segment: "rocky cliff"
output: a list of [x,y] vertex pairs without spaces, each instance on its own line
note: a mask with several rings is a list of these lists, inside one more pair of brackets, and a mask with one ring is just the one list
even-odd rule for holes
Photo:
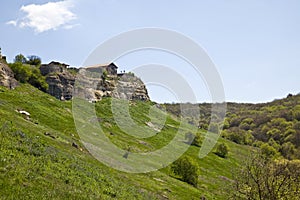
[[[80,96],[92,102],[100,100],[104,97],[112,97],[130,100],[141,100],[145,101],[150,100],[146,87],[142,81],[131,73],[127,73],[117,74],[117,66],[113,63],[88,67],[79,69],[79,73],[71,73],[68,67],[68,65],[56,62],[52,62],[48,64],[40,66],[41,73],[46,76],[46,80],[49,85],[49,94],[56,97],[57,99],[66,100],[72,99],[74,90],[76,92],[76,96]],[[76,79],[76,89],[74,86]]]
[[72,97],[73,90],[75,81],[75,75],[71,73],[67,70],[68,65],[62,63],[56,62],[51,62],[48,64],[44,64],[40,66],[41,75],[46,76],[46,82],[48,83],[49,87],[48,91],[50,95],[51,95],[61,100],[70,100]]
[[6,64],[5,60],[1,59],[0,60],[0,85],[3,86],[7,87],[11,89],[15,88],[18,84],[19,83],[15,80],[14,75],[12,71],[8,65]]

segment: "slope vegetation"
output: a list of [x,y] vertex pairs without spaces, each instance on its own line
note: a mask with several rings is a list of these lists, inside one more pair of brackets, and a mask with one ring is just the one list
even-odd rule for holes
[[[199,185],[196,187],[184,182],[172,172],[171,167],[167,166],[160,170],[148,173],[134,174],[117,171],[103,164],[97,160],[84,148],[76,131],[72,114],[72,102],[68,101],[63,102],[27,84],[22,84],[12,91],[0,86],[0,189],[1,199],[141,199],[198,199],[203,196],[209,199],[224,199],[228,193],[224,188],[231,181],[233,169],[238,168],[241,163],[253,149],[248,146],[238,144],[222,138],[218,141],[229,145],[229,153],[227,158],[221,158],[213,152],[203,159],[198,158],[199,147],[191,146],[185,154],[193,158],[200,167]],[[121,130],[114,121],[111,110],[111,99],[107,98],[95,104],[98,117],[98,121],[111,141],[124,150],[130,146],[130,151],[139,152],[153,151],[164,146],[173,138],[180,123],[177,118],[168,114],[166,124],[162,132],[152,137],[144,139],[138,139],[128,135]],[[155,103],[135,101],[130,104],[130,113],[137,124],[146,124],[149,120],[148,111]],[[186,124],[185,128],[188,133],[190,125]],[[200,129],[198,134],[205,134]]]

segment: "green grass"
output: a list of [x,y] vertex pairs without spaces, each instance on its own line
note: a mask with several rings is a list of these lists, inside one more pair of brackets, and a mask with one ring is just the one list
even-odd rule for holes
[[[28,85],[22,85],[14,90],[8,90],[2,87],[0,89],[0,128],[1,132],[0,139],[0,199],[50,199],[182,199],[199,199],[202,195],[210,199],[226,199],[227,192],[223,187],[228,184],[233,172],[251,151],[250,147],[236,144],[220,138],[219,142],[225,142],[230,148],[228,158],[224,159],[219,157],[212,152],[206,157],[202,159],[198,159],[199,147],[191,146],[185,154],[194,158],[200,166],[199,186],[196,188],[182,181],[172,174],[169,166],[154,172],[135,174],[120,172],[105,165],[97,160],[84,148],[76,131],[72,114],[72,102],[62,102]],[[118,127],[114,120],[111,110],[111,99],[105,99],[95,105],[102,129],[112,142],[124,150],[130,146],[130,151],[137,152],[149,152],[162,147],[175,137],[180,122],[174,117],[167,115],[165,124],[161,132],[149,138],[136,138],[127,134]],[[129,110],[132,117],[138,125],[143,126],[150,120],[148,114],[149,108],[155,104],[151,102],[133,102]],[[30,113],[30,120],[25,119],[22,115],[16,112],[17,109],[26,111]],[[182,129],[187,132],[193,128],[189,125],[184,123]],[[160,111],[154,110],[154,118],[159,116]],[[73,147],[72,143],[78,144],[78,148]]]

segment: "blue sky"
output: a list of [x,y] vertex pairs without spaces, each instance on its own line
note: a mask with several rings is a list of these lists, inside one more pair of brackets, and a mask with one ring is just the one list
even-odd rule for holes
[[[9,61],[13,60],[14,56],[19,53],[26,55],[39,55],[44,63],[54,60],[64,62],[74,66],[81,66],[90,53],[101,43],[117,34],[137,28],[152,27],[164,28],[176,31],[189,37],[202,46],[213,61],[222,78],[227,101],[244,102],[263,102],[284,97],[289,93],[300,93],[300,1],[258,0],[209,0],[205,1],[197,0],[190,1],[168,0],[163,1],[155,0],[150,1],[126,0],[69,0],[65,1],[33,0],[13,0],[7,1],[1,0],[0,27],[1,36],[0,43],[3,54],[7,55]],[[196,80],[193,76],[189,66],[173,56],[158,52],[135,52],[116,61],[121,70],[129,70],[140,64],[152,62],[170,65],[184,75],[195,91],[198,101],[209,101],[209,93],[205,87],[205,82]],[[149,92],[152,99],[158,101],[175,101],[175,97],[169,92],[161,88],[149,86]]]

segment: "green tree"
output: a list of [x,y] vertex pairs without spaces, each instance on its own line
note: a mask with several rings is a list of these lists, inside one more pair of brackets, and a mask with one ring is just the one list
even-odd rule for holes
[[26,67],[20,62],[18,61],[12,64],[9,64],[9,66],[12,70],[14,72],[14,76],[16,79],[17,80],[21,82],[21,83],[25,83],[28,82],[29,78],[31,75],[31,70],[27,67]]
[[282,155],[286,158],[291,160],[292,158],[293,160],[294,154],[296,150],[295,146],[290,142],[285,142],[287,143],[282,144],[280,151]]
[[41,90],[45,92],[48,90],[48,85],[46,81],[44,76],[42,76],[39,69],[35,67],[33,67],[29,65],[23,64],[19,62],[14,63],[8,65],[12,70],[14,73],[16,80],[20,81],[22,83],[28,83]]
[[229,149],[229,148],[225,143],[221,143],[217,146],[216,151],[215,153],[219,156],[223,158],[224,158],[228,155]]
[[268,143],[263,143],[265,144],[262,144],[260,148],[262,153],[262,155],[263,155],[268,158],[273,158],[278,156],[278,152],[274,147],[269,145]]
[[299,191],[300,183],[300,161],[277,160],[275,161],[260,154],[252,157],[243,165],[241,169],[237,171],[234,175],[233,190],[232,189],[234,199],[261,200],[270,199],[274,200],[289,199],[300,199],[300,189]]
[[223,129],[228,129],[230,127],[229,118],[225,118],[223,125]]
[[14,63],[20,63],[25,64],[27,61],[26,57],[24,55],[20,54],[16,55],[14,59]]
[[201,133],[200,135],[200,133],[196,133],[196,135],[190,132],[188,132],[185,134],[185,138],[187,141],[186,143],[196,146],[200,147],[202,143]]
[[41,65],[41,58],[37,56],[33,55],[29,56],[27,58],[26,64],[37,66],[37,67]]
[[255,128],[254,120],[251,118],[247,118],[245,119],[240,123],[239,127],[242,129],[247,130],[245,131],[252,129],[254,126]]
[[234,142],[238,144],[252,145],[252,144],[254,141],[254,137],[251,130],[246,131],[237,127],[234,127],[229,130],[230,131],[225,132],[227,133],[223,136],[229,140]]
[[196,133],[195,137],[192,143],[191,144],[195,146],[200,147],[202,143],[201,133],[200,135],[200,133]]
[[188,183],[194,186],[197,186],[199,173],[199,168],[196,162],[191,158],[187,156],[183,156],[174,162],[171,167],[172,171],[177,175],[180,176],[183,181]]

